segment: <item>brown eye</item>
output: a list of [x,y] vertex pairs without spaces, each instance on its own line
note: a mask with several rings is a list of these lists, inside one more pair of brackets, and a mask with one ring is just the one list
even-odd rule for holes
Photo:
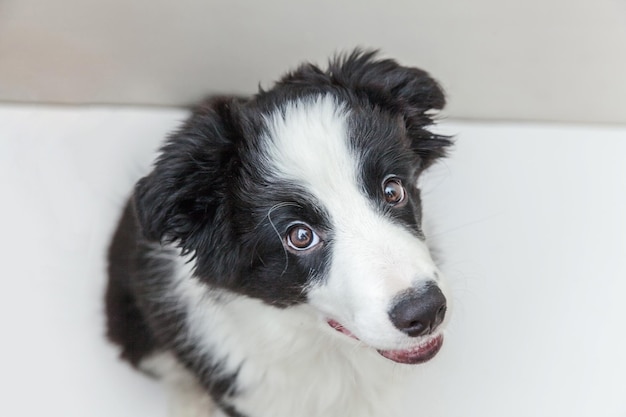
[[303,251],[313,247],[320,243],[320,237],[314,232],[312,228],[307,225],[302,223],[298,223],[290,227],[287,233],[286,239],[289,247],[297,251]]
[[401,179],[393,177],[386,180],[383,185],[383,190],[385,201],[389,204],[395,206],[402,204],[406,198],[406,191],[402,184]]

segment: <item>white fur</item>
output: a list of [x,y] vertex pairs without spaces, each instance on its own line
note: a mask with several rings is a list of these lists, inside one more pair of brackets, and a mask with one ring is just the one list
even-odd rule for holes
[[151,374],[159,377],[165,384],[169,392],[169,415],[173,417],[227,417],[217,408],[208,394],[200,385],[195,377],[181,365],[171,353],[167,352],[159,352],[143,360],[140,365],[141,369]]
[[[356,416],[360,417],[394,415],[393,408],[410,366],[396,364],[382,357],[371,348],[332,329],[313,308],[307,305],[278,309],[251,298],[210,290],[191,276],[190,266],[181,260],[178,264],[177,281],[173,282],[172,296],[179,298],[181,305],[186,305],[194,344],[216,358],[223,360],[226,372],[234,372],[239,368],[238,385],[241,391],[237,396],[236,408],[242,413],[262,417],[289,417]],[[171,373],[170,382],[186,376],[180,368],[166,365]],[[193,416],[188,411],[190,407],[181,402],[181,408],[174,413],[176,417]],[[204,399],[192,398],[198,392],[194,389],[187,399],[193,402],[192,408]],[[166,355],[155,359],[167,362],[171,359]],[[183,390],[190,383],[182,378]],[[180,386],[172,388],[180,393]]]
[[440,275],[425,244],[412,233],[381,215],[363,193],[358,181],[360,166],[359,156],[349,148],[348,123],[349,110],[329,95],[288,104],[285,108],[268,118],[267,159],[281,177],[290,179],[301,185],[318,198],[332,218],[334,236],[332,264],[327,280],[309,290],[309,304],[341,323],[364,342],[379,349],[398,349],[416,345],[423,340],[410,338],[392,325],[387,314],[392,298],[403,290],[416,285],[420,281],[434,280]]
[[[395,406],[410,365],[400,365],[382,357],[375,349],[405,349],[422,342],[423,338],[411,338],[395,328],[388,317],[388,309],[394,296],[421,281],[435,279],[438,271],[424,242],[412,233],[381,215],[363,193],[358,181],[359,159],[349,148],[347,118],[350,111],[329,96],[289,104],[281,111],[267,117],[265,161],[274,174],[296,182],[317,198],[331,217],[333,228],[333,260],[326,277],[308,289],[309,302],[282,310],[269,306],[258,300],[209,288],[192,277],[191,264],[177,257],[177,273],[172,285],[171,295],[180,306],[186,306],[192,343],[223,364],[225,372],[238,374],[235,406],[240,412],[257,417],[376,417],[396,415]],[[340,322],[361,340],[353,339],[332,329],[326,321],[331,318]],[[191,383],[192,404],[201,404],[205,399]],[[184,376],[182,386],[189,385],[189,376],[174,366],[170,371],[173,375]],[[177,417],[194,416],[182,407]],[[160,357],[165,363],[172,358]]]

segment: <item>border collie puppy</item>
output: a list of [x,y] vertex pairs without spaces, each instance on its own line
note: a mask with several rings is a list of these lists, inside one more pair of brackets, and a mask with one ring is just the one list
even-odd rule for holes
[[433,111],[444,107],[444,92],[426,72],[358,51],[332,59],[326,71],[307,63],[282,78],[273,88],[250,97],[216,97],[201,103],[182,127],[165,142],[151,173],[139,181],[118,225],[109,252],[109,280],[106,298],[109,338],[121,347],[121,356],[140,370],[163,379],[172,391],[174,416],[283,417],[393,417],[406,370],[433,357],[443,344],[442,326],[447,307],[440,272],[429,251],[423,231],[418,176],[443,154],[452,141],[428,131]]

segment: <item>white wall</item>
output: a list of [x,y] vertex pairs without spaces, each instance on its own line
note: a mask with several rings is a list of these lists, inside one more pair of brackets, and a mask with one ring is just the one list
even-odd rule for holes
[[[0,102],[108,103],[181,105],[210,92],[249,92],[306,58],[323,63],[330,52],[356,45],[381,47],[387,55],[431,71],[445,85],[451,102],[447,115],[457,118],[626,123],[626,2],[622,0],[558,0],[342,1],[244,1],[0,0]],[[453,317],[443,350],[433,362],[420,366],[407,400],[407,417],[597,417],[626,417],[626,237],[626,127],[448,122],[444,129],[458,134],[456,150],[448,161],[434,168],[424,180],[424,200],[454,299]],[[181,110],[116,107],[42,107],[0,105],[0,250],[3,268],[0,290],[2,416],[103,417],[165,416],[165,397],[160,388],[116,361],[114,349],[103,342],[104,252],[121,204],[134,181],[146,170],[158,141],[185,116]]]
[[[458,133],[456,149],[451,158],[431,171],[423,181],[425,212],[431,220],[431,241],[439,247],[441,262],[453,295],[452,321],[441,353],[430,363],[416,367],[415,385],[408,387],[406,417],[622,417],[626,416],[626,211],[626,129],[506,124],[446,123],[445,131]],[[3,337],[0,359],[1,416],[102,417],[164,417],[166,408],[163,390],[117,361],[115,350],[103,340],[104,252],[123,202],[135,180],[146,170],[157,142],[184,117],[183,111],[162,109],[0,107],[0,217],[2,268],[0,283],[0,325]]]
[[0,1],[0,101],[23,101],[77,103],[136,103],[164,105],[186,104],[209,92],[252,92],[260,81],[266,84],[304,59],[324,63],[332,52],[358,45],[382,48],[386,54],[407,64],[425,67],[442,81],[450,96],[449,115],[458,118],[625,123],[626,73],[626,0],[419,0],[343,0],[269,0],[263,1],[149,0],[64,0],[60,1],[8,0]]
[[597,416],[626,416],[626,244],[626,167],[624,163],[626,129],[611,129],[556,126],[501,124],[452,124],[450,128],[458,133],[456,152],[448,162],[436,168],[427,182],[425,204],[436,225],[434,239],[443,249],[443,262],[456,302],[445,353],[429,366],[417,384],[415,397],[428,396],[428,416],[586,417]]

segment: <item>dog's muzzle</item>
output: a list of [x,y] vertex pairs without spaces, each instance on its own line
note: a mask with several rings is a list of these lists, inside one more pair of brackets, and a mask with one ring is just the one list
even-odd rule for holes
[[[439,326],[444,320],[447,308],[446,298],[437,284],[433,282],[429,282],[419,287],[413,287],[402,292],[396,296],[388,313],[391,322],[399,330],[416,341],[409,348],[394,350],[378,350],[379,354],[388,359],[398,363],[409,364],[417,364],[425,362],[433,358],[441,349],[443,342],[443,334],[437,330]],[[357,340],[359,340],[357,336],[337,321],[330,319],[327,323],[337,331]]]

